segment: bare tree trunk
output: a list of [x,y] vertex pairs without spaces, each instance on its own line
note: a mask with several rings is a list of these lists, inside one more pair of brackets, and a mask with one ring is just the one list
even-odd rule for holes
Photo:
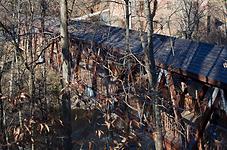
[[[130,24],[129,19],[130,19],[129,4],[129,0],[124,0],[125,4],[125,21],[126,33],[125,37],[126,43],[126,54],[127,56],[129,52],[130,53],[129,37],[129,25],[130,27],[129,22]],[[127,65],[127,70],[130,70],[130,60],[125,57],[124,60],[124,64],[123,62],[124,67],[126,65],[126,61],[128,60]],[[130,134],[130,119],[127,119],[127,134]],[[128,93],[130,88],[130,83],[129,83],[130,81],[126,79],[128,81],[124,81],[127,83],[128,87]],[[126,110],[125,110],[127,114],[126,113],[127,117],[128,118],[129,118],[129,114],[128,109],[126,106]],[[125,100],[128,102],[129,99],[127,95],[125,95]],[[126,72],[129,74],[129,71]]]
[[[47,5],[46,0],[42,0],[40,1],[41,9],[41,41],[42,47],[44,47],[45,41],[45,37],[44,33],[45,27],[45,19],[47,6],[45,5]],[[44,109],[48,110],[47,108],[49,103],[47,99],[46,98],[46,89],[47,91],[46,86],[46,65],[45,61],[46,51],[44,50],[41,56],[42,58],[40,59],[43,59],[44,63],[42,67],[42,72],[43,82],[44,90],[43,88],[44,95],[44,99],[46,103],[46,108]]]
[[16,57],[15,54],[16,56],[15,51],[13,55],[12,58],[13,56],[12,61],[10,75],[10,80],[9,93],[10,97],[13,97],[14,89],[14,84],[15,86],[14,81],[14,71],[15,67],[14,67],[16,62],[14,61],[16,60],[15,57]]
[[0,66],[0,96],[2,93],[2,70]]
[[34,57],[34,53],[33,40],[34,36],[32,34],[33,15],[34,11],[33,5],[31,1],[32,0],[29,0],[29,2],[30,16],[28,18],[29,20],[28,31],[30,34],[28,36],[28,52],[29,50],[28,54],[29,58],[27,64],[28,66],[27,67],[30,72],[29,82],[30,86],[29,84],[30,93],[31,97],[32,105],[34,105],[35,88],[35,72]]
[[[224,15],[223,20],[227,19],[226,18],[227,10],[227,1],[225,0],[223,6],[223,17]],[[227,23],[225,20],[224,25],[224,33],[226,39],[227,37]]]
[[[155,102],[154,107],[155,119],[156,135],[155,144],[156,150],[162,150],[163,148],[163,142],[162,131],[161,127],[162,127],[161,121],[161,117],[160,110],[158,106],[158,97],[156,89],[157,79],[155,63],[154,57],[153,44],[153,19],[155,15],[157,8],[157,0],[150,1],[148,0],[144,0],[144,10],[147,22],[147,44],[146,48],[144,45],[145,63],[145,68],[148,75],[149,85],[151,90],[154,91],[154,98]],[[151,13],[151,6],[150,8],[151,1],[153,4],[153,10]]]
[[60,0],[60,6],[61,24],[60,28],[61,36],[61,42],[63,59],[62,70],[63,79],[62,80],[62,85],[64,89],[64,91],[62,97],[62,108],[63,114],[64,134],[64,148],[65,150],[69,150],[72,149],[71,134],[72,131],[71,126],[71,109],[70,92],[68,87],[70,83],[71,79],[71,58],[69,48],[68,28],[68,22],[67,24],[68,19],[67,8],[67,1],[65,0]]
[[[3,144],[6,144],[5,136],[5,132],[4,117],[5,117],[4,114],[4,102],[1,97],[2,97],[2,87],[1,83],[2,77],[2,72],[0,72],[0,128],[1,132],[3,135]],[[6,150],[7,148],[5,146],[1,146],[3,150]]]
[[[46,82],[47,78],[47,73],[46,56],[46,51],[45,49],[42,53],[41,58],[43,62],[44,60],[44,65],[43,63],[41,72],[42,78],[43,91],[44,101],[45,109],[44,113],[42,110],[43,114],[43,118],[46,120],[48,119],[47,116],[47,115],[49,112],[49,104],[50,106],[49,98],[47,98],[47,86]],[[44,47],[45,41],[45,36],[44,32],[45,28],[45,18],[46,14],[47,4],[46,0],[40,0],[41,14],[41,41],[42,47]],[[45,148],[48,150],[52,149],[50,147],[50,143],[49,134],[47,131],[45,138],[47,147]]]
[[[144,0],[145,6],[144,4],[145,8],[144,9],[147,21],[147,45],[144,52],[145,53],[145,57],[146,69],[150,80],[149,81],[150,86],[151,84],[151,88],[155,89],[155,87],[157,79],[155,63],[154,57],[153,46],[153,18],[154,18],[157,7],[157,6],[154,7],[153,9],[154,9],[152,13],[151,12],[150,4],[149,0]],[[157,2],[158,1],[154,0],[154,4],[155,6]]]
[[128,54],[129,50],[129,33],[130,23],[130,19],[129,4],[129,0],[124,0],[125,2],[125,12],[126,16],[125,14],[126,29],[126,51]]
[[7,150],[10,148],[7,146],[8,142],[7,131],[5,130],[6,128],[6,121],[5,116],[6,118],[5,114],[4,105],[4,100],[0,98],[1,116],[0,114],[1,120],[1,131],[3,135],[3,144],[2,148],[3,150]]
[[[11,5],[12,5],[12,6],[11,10],[12,8],[13,13],[13,19],[15,20],[15,24],[13,26],[13,33],[15,37],[15,39],[19,46],[19,25],[20,21],[19,23],[20,13],[20,7],[18,7],[20,3],[20,1],[18,0],[14,0],[16,1],[13,1]],[[9,90],[10,94],[10,98],[11,97],[16,95],[12,95],[15,93],[15,77],[17,76],[15,70],[16,72],[17,58],[17,54],[18,48],[16,47],[12,56],[12,60],[10,76],[10,88],[9,86],[10,92]],[[13,11],[13,10],[17,10],[15,11]]]
[[[31,34],[29,34],[28,39],[28,51],[30,51],[29,55],[30,59],[30,63],[29,70],[30,71],[29,78],[29,87],[31,98],[30,96],[31,100],[31,104],[30,108],[31,116],[32,118],[34,114],[35,98],[35,70],[34,59],[34,55],[33,38],[34,36]],[[28,28],[29,33],[32,33],[33,16],[34,11],[33,9],[33,5],[31,1],[29,0],[29,7],[30,11],[29,22],[29,30]],[[34,139],[34,128],[32,125],[31,134],[32,139]],[[31,150],[35,150],[35,145],[34,143],[36,142],[32,142],[31,145]]]

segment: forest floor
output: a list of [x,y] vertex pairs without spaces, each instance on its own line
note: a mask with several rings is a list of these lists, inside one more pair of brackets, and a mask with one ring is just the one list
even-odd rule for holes
[[[78,149],[85,150],[89,149],[96,150],[102,150],[107,149],[108,143],[110,147],[114,144],[116,148],[117,143],[123,141],[122,136],[116,132],[112,131],[111,138],[104,133],[107,133],[107,129],[104,125],[104,119],[101,114],[98,110],[92,110],[74,109],[73,112],[72,119],[73,119],[72,124],[72,128],[73,132],[72,135],[72,140],[74,145],[74,149]],[[131,141],[126,144],[127,146],[130,150],[145,149],[154,149],[154,143],[151,139],[150,136],[141,130],[136,132],[137,134],[137,138],[135,138],[139,141],[133,140]],[[103,134],[99,138],[98,133],[100,131],[104,131],[102,132]]]

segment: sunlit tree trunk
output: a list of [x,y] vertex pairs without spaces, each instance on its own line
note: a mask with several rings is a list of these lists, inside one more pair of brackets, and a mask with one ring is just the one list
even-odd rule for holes
[[[223,19],[225,20],[226,19],[227,9],[227,1],[225,0],[224,1],[223,3],[225,3],[221,5],[223,5],[223,17],[224,15]],[[227,21],[225,21],[224,24],[224,33],[226,39],[227,37]]]
[[2,93],[2,70],[0,66],[0,96]]
[[[42,53],[41,57],[40,59],[44,62],[42,66],[41,67],[41,72],[43,89],[42,93],[43,92],[45,108],[45,111],[42,111],[43,119],[47,120],[48,119],[47,115],[49,112],[49,104],[50,106],[49,98],[47,98],[47,86],[46,82],[47,78],[47,73],[46,56],[46,51],[45,49]],[[46,11],[48,8],[46,0],[40,0],[41,17],[41,44],[43,49],[46,42],[45,39],[45,33],[44,35],[45,27],[45,23]],[[49,133],[47,131],[45,139],[46,141],[46,145],[47,145],[46,149],[48,150],[52,149],[50,147],[50,140],[48,136],[49,136]]]
[[[163,148],[163,141],[162,132],[161,115],[160,110],[158,106],[158,93],[156,88],[157,80],[156,70],[154,57],[153,44],[153,31],[154,33],[153,26],[153,20],[155,16],[157,8],[157,0],[150,1],[148,0],[144,0],[144,11],[147,23],[147,46],[144,46],[145,66],[146,71],[148,75],[149,85],[150,88],[153,92],[154,90],[154,96],[153,98],[155,102],[154,106],[155,120],[156,133],[155,138],[155,144],[156,150],[162,150]],[[153,5],[153,10],[151,13],[151,2]]]
[[[126,31],[125,38],[126,54],[127,55],[129,54],[131,50],[130,49],[130,38],[129,40],[130,34],[130,14],[131,16],[130,11],[130,0],[124,0],[125,6],[125,25]],[[125,68],[126,67],[128,68],[125,70],[129,70],[127,72],[127,76],[129,77],[131,69],[130,59],[127,56],[126,58],[125,56],[123,64]],[[130,133],[130,120],[129,113],[130,113],[128,108],[126,106],[126,108],[125,112],[126,110],[127,120],[127,129],[126,129],[128,136]],[[127,93],[130,93],[130,82],[129,78],[125,78],[125,82],[127,86]],[[125,93],[125,100],[128,104],[129,99],[128,96],[129,95]]]
[[[19,46],[20,39],[19,36],[19,32],[20,16],[20,0],[13,0],[11,6],[12,4],[11,8],[13,12],[13,18],[14,22],[13,27],[13,35],[15,36],[14,38],[16,42],[18,45]],[[15,88],[16,88],[15,86],[15,82],[14,82],[16,79],[18,74],[18,70],[19,68],[17,67],[18,63],[17,55],[18,49],[18,47],[15,47],[12,57],[11,71],[10,76],[10,85],[9,89],[10,89],[9,93],[11,97],[16,95],[13,95],[16,93]]]
[[[4,122],[4,102],[3,104],[4,101],[2,99],[2,70],[0,70],[0,130],[2,134],[3,132],[3,135],[6,135],[4,134],[5,132],[4,125],[5,127]],[[2,137],[4,138],[3,141],[4,144],[6,144],[5,137],[6,136]],[[6,147],[5,146],[1,146],[2,149],[5,150],[6,150]]]
[[130,17],[129,6],[130,8],[129,4],[129,0],[124,0],[125,2],[125,21],[126,27],[125,25],[126,29],[126,51],[129,52],[129,35],[130,21]]
[[71,136],[71,109],[70,92],[68,87],[70,83],[71,77],[71,58],[69,50],[69,46],[68,29],[68,25],[67,21],[68,17],[67,10],[67,1],[65,0],[60,0],[60,18],[61,22],[60,29],[61,36],[62,56],[63,61],[62,68],[62,74],[63,78],[62,81],[62,85],[64,89],[62,97],[62,108],[63,114],[64,134],[64,148],[65,150],[69,150],[72,149]]

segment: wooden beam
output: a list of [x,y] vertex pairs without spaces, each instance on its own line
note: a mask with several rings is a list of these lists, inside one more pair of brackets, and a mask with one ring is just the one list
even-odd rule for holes
[[93,72],[92,81],[92,87],[95,93],[97,93],[98,88],[97,77],[98,77],[97,72],[97,64],[98,66],[97,62],[99,62],[100,48],[97,52],[97,53],[93,51],[93,56],[94,56],[93,60],[94,58],[93,62],[92,66],[93,64],[93,69],[92,67],[93,71],[91,72]]
[[77,54],[76,55],[76,64],[74,69],[75,75],[74,75],[77,80],[79,77],[79,65],[81,61],[81,57],[83,49],[83,46],[81,42],[80,43],[79,42],[77,46],[78,46],[77,52],[76,50]]
[[[174,82],[172,77],[172,73],[165,70],[164,71],[164,72],[167,84],[168,84],[169,89],[172,103],[173,107],[174,115],[174,120],[176,124],[177,129],[180,131],[182,131],[182,130],[181,126],[185,126],[184,125],[181,114],[179,110],[179,100],[176,93]],[[178,135],[177,135],[179,139],[183,140],[182,147],[184,144],[184,140],[181,134],[179,132]]]
[[216,98],[218,94],[219,90],[218,88],[215,88],[212,94],[212,96],[208,103],[208,107],[209,105],[210,109],[213,105]]
[[[172,77],[172,73],[170,72],[166,72],[168,71],[164,70],[164,74],[166,79],[166,82],[168,86],[170,93],[171,98],[173,105],[173,109],[177,110],[176,111],[177,113],[178,111],[178,109],[177,111],[179,105],[178,104],[179,100],[177,96],[177,94],[175,88],[174,82]],[[178,114],[176,114],[174,115],[181,116],[180,113]]]
[[164,74],[164,70],[162,69],[161,69],[158,76],[157,80],[156,89],[157,90],[160,88],[161,84],[161,80]]
[[223,108],[226,114],[227,114],[227,102],[224,91],[223,89],[220,90],[221,94],[221,97]]
[[209,101],[208,106],[209,106],[205,112],[202,118],[201,117],[201,121],[199,125],[198,126],[196,133],[196,134],[195,140],[197,145],[192,145],[194,150],[196,147],[197,146],[197,149],[202,149],[202,142],[201,142],[205,128],[207,125],[207,124],[209,121],[214,110],[214,106],[216,105],[218,101],[217,97],[219,90],[219,88],[214,88],[214,91],[213,91],[211,99]]
[[202,113],[204,111],[200,109],[202,109],[201,104],[201,103],[203,100],[209,88],[207,87],[209,86],[203,85],[201,90],[199,91],[196,90],[196,101],[198,105],[199,113]]

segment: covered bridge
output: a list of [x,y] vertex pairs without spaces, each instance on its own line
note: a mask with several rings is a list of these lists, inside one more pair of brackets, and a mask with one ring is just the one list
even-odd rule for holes
[[[203,136],[203,133],[208,124],[212,122],[211,120],[215,108],[224,110],[225,112],[224,116],[221,116],[222,119],[226,119],[227,109],[227,103],[226,99],[227,91],[227,47],[189,40],[176,38],[163,35],[154,34],[153,38],[155,62],[160,71],[161,70],[182,76],[187,79],[191,79],[196,82],[199,82],[202,86],[200,93],[192,99],[193,99],[199,103],[199,107],[204,107],[203,111],[196,115],[195,114],[195,110],[188,110],[180,111],[183,118],[191,124],[196,117],[200,116],[199,120],[193,128],[197,135],[193,137],[197,140]],[[70,38],[72,42],[85,44],[97,48],[98,46],[102,50],[110,50],[114,53],[126,54],[125,50],[126,48],[125,29],[103,25],[98,25],[94,23],[77,21],[71,21],[69,25]],[[141,35],[146,38],[146,34],[131,30],[130,32],[129,43],[130,51],[137,57],[143,55],[143,49],[141,43]],[[172,86],[170,83],[176,84],[173,78],[166,78],[171,97],[176,101],[177,106],[179,106],[179,101],[177,97],[176,86]],[[227,134],[227,128],[221,122],[220,125],[220,132],[225,135]],[[207,106],[202,106],[202,103],[208,94]],[[168,121],[164,121],[166,128],[169,128],[169,124],[172,120],[165,119]],[[190,128],[186,128],[189,135],[191,133]],[[188,141],[190,141],[190,136],[188,135]],[[221,146],[220,142],[216,147]],[[162,116],[166,118],[166,113]],[[172,138],[168,141],[174,141]],[[194,92],[198,92],[196,89]],[[183,96],[187,98],[187,95]]]
[[[164,78],[165,82],[162,86],[163,87],[167,86],[171,98],[174,105],[178,107],[182,107],[181,111],[178,110],[181,116],[185,121],[187,125],[187,139],[190,144],[192,137],[198,141],[205,135],[203,133],[206,127],[212,124],[212,115],[213,117],[216,110],[220,116],[220,120],[216,121],[218,130],[216,131],[222,133],[222,136],[227,134],[227,126],[223,123],[226,118],[227,121],[227,103],[226,99],[227,91],[227,47],[183,39],[163,35],[153,34],[154,54],[155,62],[159,70],[159,75]],[[103,25],[99,25],[90,22],[76,21],[71,20],[69,24],[69,29],[71,45],[71,49],[73,62],[76,72],[81,67],[80,75],[83,69],[88,70],[93,74],[83,75],[82,79],[89,77],[93,79],[87,79],[87,85],[91,85],[96,91],[102,90],[97,84],[102,81],[94,77],[98,74],[104,79],[105,73],[96,73],[100,70],[97,66],[100,62],[104,62],[105,58],[98,58],[101,52],[105,55],[116,55],[124,57],[126,54],[126,48],[125,29]],[[137,58],[141,58],[143,55],[143,49],[141,43],[141,35],[146,38],[146,33],[141,33],[130,29],[129,46],[130,52]],[[172,143],[178,141],[174,135],[177,131],[171,122],[173,122],[173,117],[169,117],[168,113],[163,112],[164,124],[168,131],[170,131],[170,137],[166,132],[167,142]],[[59,34],[59,23],[56,24],[56,20],[50,20],[46,24],[47,30],[57,35]],[[226,145],[226,143],[222,143],[227,137],[222,137],[218,144],[213,143],[216,147]],[[177,84],[181,84],[184,83],[188,87],[188,91],[185,91],[185,86],[180,87],[181,92],[177,92]],[[200,110],[196,113],[195,108],[191,109],[190,103],[196,103]],[[201,88],[195,87],[196,89],[189,93],[191,85],[198,83]],[[52,45],[50,56],[51,54],[51,60],[55,48],[59,49],[60,46]],[[184,80],[190,80],[193,82],[190,85]],[[180,76],[180,79],[174,79],[174,76]],[[183,100],[184,105],[180,106],[180,101]],[[116,57],[113,59],[121,59],[121,57]],[[195,131],[192,136],[191,130]],[[59,50],[54,54],[58,55]],[[55,56],[57,60],[60,56]],[[108,89],[108,84],[104,86]],[[185,100],[190,104],[185,104]],[[92,54],[93,50],[97,53]],[[224,113],[219,113],[224,111]]]
[[[227,90],[227,46],[221,46],[200,42],[195,41],[176,38],[163,35],[154,34],[154,53],[155,61],[158,67],[170,70],[174,72],[203,82],[212,86],[219,87],[223,89]],[[69,27],[71,39],[84,42],[90,44],[96,45],[106,49],[112,49],[117,52],[124,52],[126,47],[125,36],[125,29],[114,27],[102,25],[98,25],[94,23],[81,22],[77,21],[72,21]],[[131,30],[130,33],[130,50],[135,54],[143,54],[143,49],[141,43],[140,36],[140,32]]]

